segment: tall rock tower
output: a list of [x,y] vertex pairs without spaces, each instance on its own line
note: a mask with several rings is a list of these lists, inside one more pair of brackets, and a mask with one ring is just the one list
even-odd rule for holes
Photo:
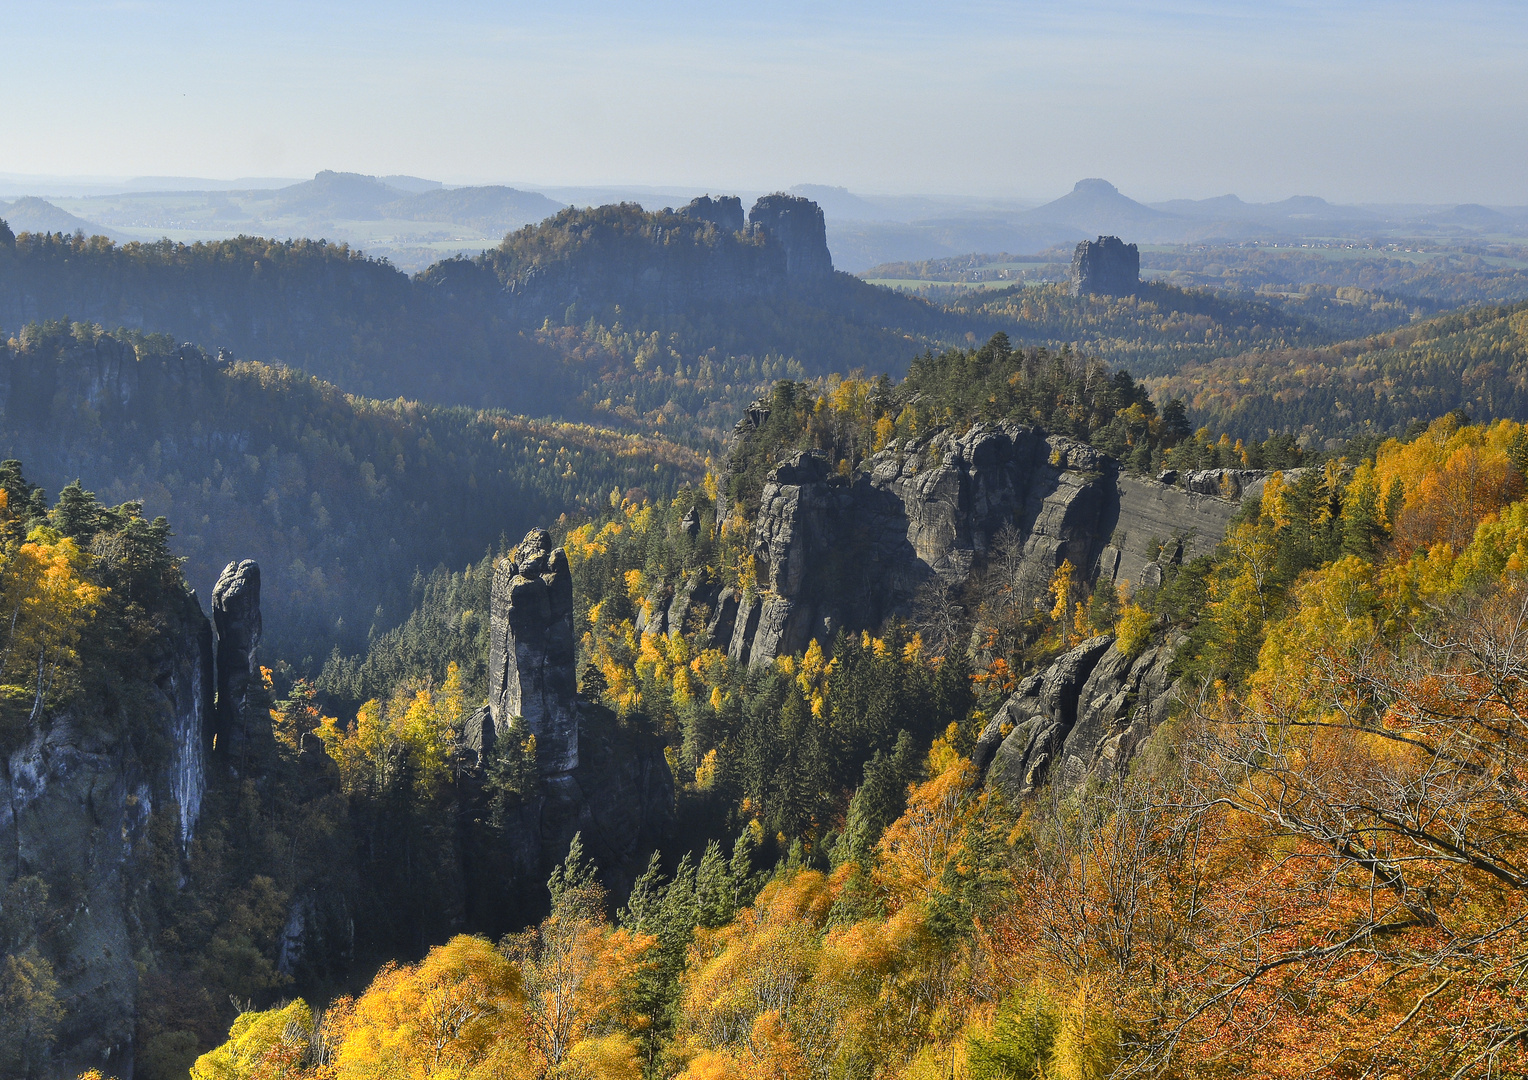
[[832,277],[833,272],[832,258],[827,245],[823,212],[817,203],[804,198],[782,194],[773,194],[759,198],[749,213],[750,223],[758,227],[784,251],[787,277],[794,283]]
[[1101,236],[1095,241],[1081,241],[1075,250],[1071,274],[1071,296],[1094,294],[1110,296],[1133,295],[1139,288],[1140,257],[1137,244],[1126,245],[1116,236]]
[[[228,563],[214,587],[212,605],[214,626],[216,631],[216,696],[214,726],[215,748],[226,753],[244,745],[254,733],[246,715],[246,698],[250,681],[254,673],[254,653],[261,639],[263,626],[260,605],[260,567],[253,560]],[[255,718],[255,723],[269,730],[269,718]]]
[[564,550],[552,547],[549,533],[539,528],[529,532],[518,547],[496,562],[492,590],[489,671],[489,706],[495,732],[505,732],[513,718],[519,716],[536,739],[538,766],[545,777],[570,773],[579,765],[577,688],[571,575]]

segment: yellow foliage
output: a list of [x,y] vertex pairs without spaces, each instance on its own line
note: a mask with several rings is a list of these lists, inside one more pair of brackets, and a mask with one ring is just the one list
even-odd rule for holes
[[698,789],[704,791],[710,790],[714,785],[717,778],[718,768],[717,750],[713,747],[704,756],[695,771],[695,784]]
[[895,906],[929,899],[936,892],[947,866],[959,849],[963,831],[973,809],[973,802],[967,798],[975,775],[969,759],[959,759],[929,780],[910,789],[906,812],[886,830],[876,848],[881,857],[875,874]]
[[380,791],[391,783],[400,768],[408,768],[417,793],[426,799],[440,793],[449,778],[449,756],[454,737],[468,711],[461,672],[455,662],[449,665],[446,680],[439,689],[407,682],[399,687],[386,705],[373,699],[362,705],[352,726],[343,729],[334,718],[324,718],[315,729],[331,758],[335,759],[347,791]]
[[474,1075],[525,1075],[523,1000],[518,969],[486,939],[463,935],[433,949],[419,965],[385,965],[362,996],[349,1004],[332,1035],[334,1080],[370,1080],[385,1077],[438,1077]]
[[1121,608],[1114,630],[1116,647],[1127,657],[1133,658],[1139,654],[1150,639],[1153,623],[1153,616],[1138,604],[1130,603]]
[[274,1080],[296,1071],[313,1030],[313,1015],[307,1003],[299,999],[283,1007],[264,1011],[246,1011],[237,1017],[224,1044],[198,1058],[189,1071],[191,1080]]
[[79,549],[72,538],[61,536],[48,527],[37,527],[11,557],[0,556],[0,617],[7,626],[7,647],[0,661],[0,681],[26,686],[42,696],[60,666],[71,666],[77,659],[76,648],[85,625],[93,618],[107,591],[87,579],[92,557]]
[[639,1080],[642,1074],[637,1055],[637,1047],[629,1035],[614,1033],[582,1040],[572,1046],[563,1064],[554,1075],[579,1080]]

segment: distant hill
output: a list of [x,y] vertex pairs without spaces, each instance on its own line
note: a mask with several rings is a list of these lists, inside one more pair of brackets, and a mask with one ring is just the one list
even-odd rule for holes
[[427,190],[385,207],[396,216],[425,221],[448,221],[468,226],[489,235],[507,233],[528,224],[541,221],[557,213],[564,205],[538,193],[500,186]]
[[1173,216],[1126,197],[1112,184],[1105,180],[1094,178],[1079,181],[1068,195],[1030,211],[1024,218],[1029,221],[1072,226],[1090,234],[1114,234],[1131,241],[1144,232],[1154,234]]
[[1006,251],[1016,253],[1036,253],[1058,244],[1073,244],[1089,236],[1078,228],[1064,224],[1016,222],[1003,218],[972,217],[922,220],[909,223],[886,222],[828,221],[828,240],[836,266],[856,274],[884,263],[946,258],[975,251]]
[[965,293],[946,301],[947,309],[977,324],[1003,329],[1015,343],[1073,348],[1139,375],[1166,375],[1192,364],[1251,350],[1325,345],[1358,334],[1391,329],[1410,318],[1410,305],[1360,290],[1314,287],[1292,296],[1267,296],[1181,288],[1158,282],[1144,282],[1137,296],[1070,296],[1066,284],[1015,287],[998,291]]
[[[27,235],[0,247],[0,326],[14,333],[29,322],[62,317],[167,334],[245,359],[291,364],[355,392],[623,424],[650,423],[720,441],[745,406],[774,378],[858,368],[899,372],[923,346],[965,338],[967,322],[923,301],[896,295],[834,271],[814,208],[797,199],[803,233],[778,223],[737,235],[681,213],[647,213],[634,206],[563,212],[550,221],[518,231],[488,256],[443,261],[413,278],[340,244],[243,238],[208,244],[127,244]],[[333,175],[305,191],[314,200],[378,196],[379,182]],[[457,192],[432,192],[414,198],[463,197]],[[814,272],[792,271],[793,259]]]
[[1460,408],[1475,418],[1528,419],[1528,302],[1507,306],[1481,306],[1423,321],[1396,331],[1317,348],[1267,348],[1186,364],[1177,372],[1149,381],[1156,394],[1185,396],[1197,421],[1234,435],[1264,437],[1269,431],[1301,433],[1322,439],[1392,431]]
[[17,199],[11,203],[0,202],[0,218],[6,221],[14,233],[29,232],[71,234],[81,230],[87,235],[106,235],[107,231],[96,224],[76,216],[40,198],[28,196]]

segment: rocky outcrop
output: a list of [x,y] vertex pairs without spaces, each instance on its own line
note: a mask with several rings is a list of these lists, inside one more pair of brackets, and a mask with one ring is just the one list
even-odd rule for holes
[[1018,588],[1039,597],[1064,559],[1090,580],[1160,584],[1164,567],[1213,551],[1239,506],[1237,501],[1123,473],[1116,461],[1088,445],[1017,424],[982,424],[957,437],[942,435],[921,443],[895,443],[876,455],[853,478],[836,474],[821,457],[799,452],[780,464],[766,479],[753,529],[758,595],[719,595],[710,637],[735,660],[762,667],[781,653],[802,650],[814,638],[828,644],[837,630],[877,629],[888,617],[910,615],[921,589],[957,590],[999,557],[1012,562]]
[[[639,724],[624,722],[606,707],[580,699],[576,691],[571,574],[562,548],[553,549],[546,531],[537,528],[495,566],[490,616],[489,705],[467,717],[459,741],[463,815],[468,837],[467,889],[470,915],[478,925],[512,927],[536,913],[524,907],[524,897],[503,895],[506,881],[544,881],[551,867],[563,858],[575,832],[601,868],[601,880],[616,898],[625,895],[649,851],[662,846],[672,819],[674,787],[661,742]],[[497,759],[513,749],[504,741],[518,726],[536,738],[538,777],[533,789],[496,812],[510,817],[496,831],[481,828],[491,814],[488,784]],[[704,584],[694,578],[652,605],[651,632],[664,633],[674,605],[687,602]]]
[[240,753],[253,735],[269,728],[269,718],[250,715],[246,705],[249,684],[254,672],[255,656],[263,631],[260,607],[260,569],[253,560],[228,563],[213,590],[213,620],[217,635],[216,662],[217,679],[214,748],[226,754]]
[[1139,746],[1166,716],[1174,697],[1169,675],[1171,663],[1184,639],[1146,648],[1135,656],[1124,654],[1110,635],[1090,639],[1061,656],[1042,672],[1026,678],[987,724],[973,753],[973,762],[988,784],[1014,800],[1031,797],[1048,783],[1063,797],[1093,781],[1109,781],[1128,765]]
[[501,731],[517,716],[536,738],[538,764],[543,775],[566,774],[579,765],[576,653],[573,630],[572,578],[564,550],[553,547],[547,531],[533,528],[516,549],[496,562],[493,579],[489,668],[489,707],[494,726]]
[[1075,250],[1071,271],[1071,296],[1095,294],[1109,296],[1125,296],[1134,294],[1139,288],[1140,257],[1137,245],[1124,243],[1116,236],[1101,236],[1095,241],[1080,241]]
[[[213,705],[211,628],[194,595],[189,593],[167,605],[164,633],[155,644],[137,707],[143,710],[129,722],[113,714],[48,713],[30,727],[24,742],[0,757],[0,896],[19,878],[38,877],[48,885],[51,918],[44,949],[60,982],[58,997],[65,1010],[48,1069],[50,1075],[71,1076],[93,1067],[124,1077],[132,1074],[140,955],[152,942],[145,935],[147,884],[156,865],[171,876],[159,887],[176,888],[175,855],[184,855],[196,832],[205,782],[202,748]],[[175,827],[160,830],[180,851],[153,850],[151,822],[168,814]],[[152,732],[147,760],[128,732],[145,730]]]
[[635,203],[567,211],[513,234],[498,248],[476,261],[457,260],[440,263],[421,276],[422,282],[452,301],[502,305],[502,311],[515,325],[539,325],[545,318],[566,319],[569,305],[620,306],[627,312],[674,313],[693,311],[696,305],[765,300],[830,282],[834,273],[821,209],[811,200],[776,193],[757,200],[745,226],[741,219],[742,203],[736,196],[703,197],[676,211],[647,212]]
[[786,276],[794,282],[808,282],[831,277],[833,270],[831,255],[827,245],[823,212],[816,203],[805,198],[778,193],[761,197],[750,210],[749,221],[784,251]]
[[746,225],[741,200],[738,196],[721,196],[714,199],[707,194],[693,199],[690,203],[675,212],[681,216],[713,223],[726,232],[734,233],[742,231]]

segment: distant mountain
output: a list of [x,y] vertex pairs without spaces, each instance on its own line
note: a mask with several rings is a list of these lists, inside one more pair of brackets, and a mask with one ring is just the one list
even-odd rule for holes
[[385,207],[393,216],[426,221],[443,220],[473,227],[488,235],[507,233],[524,225],[539,222],[557,213],[564,205],[539,193],[498,186],[428,190]]
[[55,233],[59,232],[71,234],[80,229],[87,235],[110,235],[104,228],[89,221],[69,213],[40,198],[28,195],[8,204],[0,201],[0,219],[6,220],[13,232]]
[[847,188],[815,184],[798,184],[787,190],[789,194],[811,199],[821,207],[827,220],[878,221],[900,220],[899,215],[874,201],[852,193]]
[[1114,234],[1128,240],[1143,238],[1143,232],[1155,236],[1164,232],[1164,226],[1173,221],[1173,216],[1124,196],[1112,183],[1102,179],[1091,178],[1079,181],[1068,195],[1028,212],[1023,218],[1026,222],[1071,226],[1088,234]]
[[311,180],[278,190],[275,194],[274,203],[278,212],[303,216],[354,219],[374,219],[383,217],[382,208],[399,200],[406,193],[373,176],[324,170],[320,172]]

